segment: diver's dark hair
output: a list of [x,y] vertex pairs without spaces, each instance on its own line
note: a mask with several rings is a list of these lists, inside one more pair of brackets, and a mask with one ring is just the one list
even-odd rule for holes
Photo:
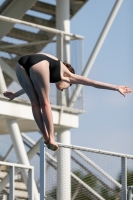
[[[75,74],[75,71],[73,67],[65,61],[63,63],[71,73]],[[71,83],[70,86],[72,85]]]
[[73,67],[65,61],[63,63],[68,69],[71,73],[75,74],[75,71]]

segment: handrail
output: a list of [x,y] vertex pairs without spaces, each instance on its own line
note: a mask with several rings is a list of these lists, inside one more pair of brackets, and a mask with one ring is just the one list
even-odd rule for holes
[[133,155],[125,154],[118,153],[109,151],[107,151],[96,149],[84,147],[74,145],[70,145],[59,143],[57,143],[59,146],[60,147],[68,148],[76,150],[79,150],[91,152],[102,154],[114,156],[119,157],[124,157],[129,159],[133,159]]
[[[0,184],[1,188],[0,186],[0,193],[8,182],[10,184],[9,195],[9,199],[12,200],[16,199],[15,196],[15,175],[19,172],[14,169],[19,168],[29,169],[28,172],[28,183],[26,182],[29,198],[29,200],[33,200],[34,198],[34,188],[33,190],[34,186],[34,167],[32,166],[25,165],[13,163],[11,163],[0,161],[0,165],[8,166],[10,167],[7,176],[5,176],[2,180]],[[24,172],[22,172],[24,180],[26,178],[27,174],[27,170],[24,170]]]
[[0,161],[0,165],[4,165],[9,166],[22,168],[27,169],[32,169],[33,171],[34,167],[33,166],[25,165],[13,163],[6,162]]
[[49,32],[62,35],[69,36],[76,39],[84,39],[84,37],[79,35],[71,34],[73,33],[68,33],[64,31],[52,28],[51,28],[44,26],[33,23],[27,22],[22,20],[14,19],[16,18],[5,17],[7,16],[0,15],[0,20],[1,20],[13,23],[17,23],[26,25],[31,26],[35,28],[36,28],[47,31],[48,32]]

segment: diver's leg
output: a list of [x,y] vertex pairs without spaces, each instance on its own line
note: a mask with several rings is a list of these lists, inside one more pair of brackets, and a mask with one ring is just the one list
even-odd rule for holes
[[40,107],[41,105],[44,120],[46,124],[48,135],[49,133],[49,144],[53,145],[56,148],[58,148],[58,145],[55,143],[54,138],[54,133],[53,120],[51,108],[49,98],[50,83],[49,78],[49,63],[46,61],[42,61],[37,64],[32,66],[30,69],[30,76],[33,83],[35,87],[39,97]]
[[49,137],[47,131],[46,132],[46,127],[44,123],[41,111],[40,103],[39,102],[39,98],[37,93],[34,87],[32,82],[26,72],[24,68],[18,64],[16,66],[16,74],[19,82],[21,86],[24,90],[28,96],[31,102],[32,110],[33,115],[36,122],[38,126],[44,137],[46,144],[49,140]]

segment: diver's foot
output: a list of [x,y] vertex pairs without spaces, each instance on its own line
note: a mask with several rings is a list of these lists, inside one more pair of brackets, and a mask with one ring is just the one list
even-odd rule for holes
[[54,141],[48,141],[50,142],[46,144],[47,148],[53,150],[51,151],[55,151],[59,148],[56,142]]

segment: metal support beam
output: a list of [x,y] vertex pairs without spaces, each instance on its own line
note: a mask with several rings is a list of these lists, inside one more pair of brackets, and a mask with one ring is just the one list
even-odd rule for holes
[[55,16],[55,12],[56,6],[54,5],[43,2],[38,2],[40,1],[36,2],[36,4],[32,6],[32,8],[31,9],[36,11],[51,15],[53,15],[50,17]]
[[132,200],[133,195],[132,194],[133,186],[128,186],[128,191],[127,200]]
[[122,200],[127,200],[127,158],[126,157],[122,157],[121,160],[121,175],[122,189]]
[[52,43],[56,42],[56,40],[54,40],[50,39],[52,40],[39,41],[31,42],[24,44],[19,44],[7,45],[7,42],[6,44],[5,42],[6,45],[0,46],[0,50],[4,50],[3,51],[14,48],[18,48],[19,46],[19,48],[24,47],[30,47],[30,46],[43,44]]
[[31,148],[27,154],[29,159],[30,161],[34,155],[39,151],[40,145],[40,141],[44,139],[43,138],[42,136],[37,143]]
[[109,151],[105,151],[97,149],[88,148],[74,145],[70,145],[59,143],[58,142],[59,147],[70,148],[71,149],[85,151],[89,152],[98,153],[106,155],[114,156],[119,157],[123,157],[131,159],[133,159],[133,155],[123,154]]
[[24,133],[21,133],[22,137],[23,137],[29,142],[33,145],[37,144],[28,136]]
[[36,143],[29,137],[24,133],[22,133],[22,136],[29,142],[33,145],[32,149],[31,147],[28,148],[31,148],[28,153],[29,154],[27,154],[30,161],[32,158],[36,153],[40,156],[40,154],[38,153],[40,145],[40,141],[44,140],[43,139],[43,137],[40,138],[42,139],[38,139],[40,140]]
[[[11,1],[10,1],[6,7],[1,13],[1,15],[2,15],[15,18],[19,19],[23,18],[22,17],[31,6],[36,2],[38,1],[36,0],[30,0],[26,1],[26,2],[25,4],[23,0],[13,0]],[[4,27],[0,33],[0,39],[4,36],[10,31],[13,26],[13,25],[11,22],[9,25],[9,23],[5,25],[5,22],[1,21],[0,22],[0,27]]]
[[[56,13],[56,28],[64,31],[68,33],[70,33],[70,4],[69,0],[68,0],[63,1],[57,0]],[[69,64],[70,62],[70,45],[69,40],[70,42],[70,37],[67,37],[62,34],[61,35],[57,35],[57,57],[62,61],[66,60]],[[66,106],[68,101],[68,89],[67,92],[65,90],[62,92],[58,90],[57,91],[57,105],[62,105]]]
[[[71,164],[70,149],[66,148],[59,148],[57,155],[57,180],[58,184],[57,191],[57,200],[70,200],[71,198]],[[70,138],[70,130],[60,129],[58,131],[57,137],[57,141],[60,141],[61,143],[70,144],[71,139]]]
[[[61,61],[65,60],[70,63],[70,42],[69,44],[70,38],[70,28],[70,0],[57,0],[56,3],[56,28],[61,30],[64,31],[59,35],[57,35],[57,57],[62,60]],[[57,161],[58,159],[57,166],[58,164],[57,171],[57,180],[58,184],[57,191],[57,200],[70,200],[71,198],[71,178],[70,171],[71,173],[70,155],[70,151],[71,150],[67,149],[60,148],[57,155]],[[63,143],[70,144],[71,140],[70,134],[70,130],[68,129],[59,129],[58,132],[57,137],[57,141]],[[66,106],[67,104],[67,97],[65,91],[61,92],[62,91],[57,90],[57,105]],[[59,120],[59,123],[61,123],[61,119],[62,115],[61,113]],[[66,33],[64,36],[63,32],[65,32]]]
[[29,162],[25,149],[22,139],[18,125],[14,119],[7,119],[7,123],[10,135],[14,146],[15,150],[18,160],[19,163],[27,165],[30,165]]
[[79,194],[81,185],[79,184],[80,185],[76,186],[77,188],[74,193],[71,199],[71,200],[75,200],[75,199],[77,196]]
[[118,182],[106,172],[100,167],[96,164],[90,159],[84,155],[84,154],[77,150],[74,150],[78,155],[88,163],[94,168],[98,171],[110,181],[114,184],[119,188],[120,188],[123,186]]
[[[17,79],[15,71],[4,61],[0,58],[0,64],[3,71],[16,82],[18,83],[18,79]],[[5,87],[5,92],[7,90]]]
[[34,23],[40,25],[49,27],[54,28],[55,28],[55,21],[53,20],[47,20],[39,18],[36,16],[37,17],[31,16],[26,14],[22,19],[23,20],[27,22]]
[[34,181],[34,169],[30,170],[32,169],[29,169],[28,174],[28,190],[29,200],[33,200],[34,198],[34,183],[33,185]]
[[54,5],[43,2],[37,1],[35,5],[32,6],[31,10],[33,10],[47,14],[52,15],[51,17],[52,19],[52,16],[55,16],[55,12],[56,6]]
[[45,152],[44,141],[40,141],[40,200],[44,200],[45,196]]
[[8,158],[13,149],[13,144],[9,149],[3,160],[3,161],[7,161]]
[[47,32],[61,35],[61,34],[66,36],[70,36],[71,38],[80,39],[84,39],[84,37],[79,35],[76,35],[71,33],[56,29],[47,27],[45,26],[40,25],[24,21],[13,18],[8,17],[0,15],[0,20],[7,22],[10,22],[12,24],[17,23],[27,25],[32,27],[37,28],[41,30],[43,30]]
[[25,30],[14,28],[10,29],[12,30],[7,34],[7,36],[16,38],[22,40],[28,41],[29,42],[42,41],[50,39],[53,39],[50,37],[49,39],[49,33],[42,34],[42,32],[40,32],[37,34],[32,32],[28,32]]
[[[116,16],[123,1],[124,0],[117,0],[111,11],[110,15],[109,16],[101,33],[91,54],[90,58],[88,60],[84,70],[82,73],[82,76],[87,77],[97,56],[107,35],[112,24]],[[75,89],[69,101],[68,106],[71,107],[75,104],[74,103],[76,100],[83,86],[79,84]]]
[[100,200],[105,200],[105,198],[104,198],[100,195],[88,185],[77,176],[74,174],[72,174],[72,178],[73,178],[79,183],[86,189],[91,192],[94,196]]
[[4,94],[2,93],[5,92],[7,89],[6,85],[2,71],[1,65],[0,67],[0,94]]
[[14,200],[15,196],[14,187],[14,173],[15,175],[14,170],[14,166],[12,166],[10,167],[9,176],[10,189],[9,196],[9,200]]

